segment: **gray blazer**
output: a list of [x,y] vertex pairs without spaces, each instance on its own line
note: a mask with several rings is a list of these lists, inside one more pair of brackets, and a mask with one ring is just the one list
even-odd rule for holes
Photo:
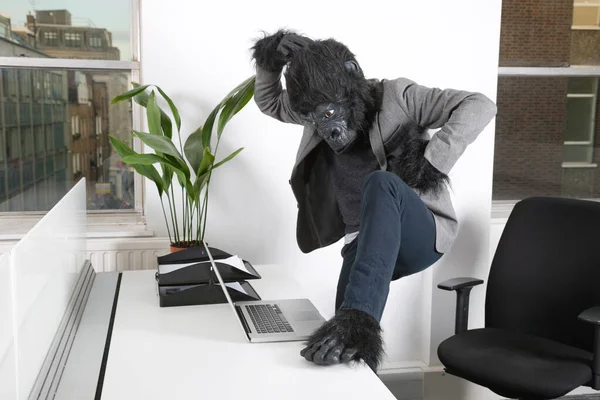
[[[394,138],[410,130],[436,129],[425,151],[425,156],[433,166],[442,172],[448,174],[468,145],[472,143],[494,117],[497,111],[496,105],[487,97],[480,93],[449,89],[427,88],[404,77],[391,80],[383,79],[383,98],[382,107],[369,133],[371,145],[382,170],[388,170],[387,159],[393,152]],[[304,253],[332,244],[344,236],[344,227],[323,158],[318,150],[321,139],[310,124],[306,124],[291,110],[287,94],[281,83],[281,73],[273,73],[257,67],[254,99],[261,112],[283,122],[303,125],[304,129],[290,181],[298,206],[297,239],[300,248]],[[449,250],[457,234],[458,223],[448,188],[444,188],[439,194],[418,194],[432,212],[436,223],[436,250],[443,254]]]

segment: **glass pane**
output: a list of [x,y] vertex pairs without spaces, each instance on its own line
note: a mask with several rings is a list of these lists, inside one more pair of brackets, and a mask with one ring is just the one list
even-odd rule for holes
[[580,77],[575,77],[569,79],[568,93],[573,94],[595,94],[597,89],[596,90],[598,78]]
[[573,25],[586,26],[594,25],[598,25],[598,14],[600,10],[600,7],[584,6],[575,6],[573,12]]
[[565,141],[589,141],[593,137],[594,109],[594,98],[568,98],[567,103],[567,126],[565,134]]
[[[583,189],[569,180],[576,177],[572,174],[564,174],[563,162],[587,162],[600,163],[600,141],[594,139],[599,137],[600,126],[592,121],[590,109],[593,100],[589,98],[567,98],[570,78],[562,76],[547,77],[499,76],[496,104],[498,109],[495,125],[495,136],[493,182],[493,200],[517,200],[532,196],[553,196],[576,195]],[[596,197],[600,198],[600,174],[596,174],[590,185]],[[582,140],[591,141],[590,145],[565,146],[565,140]],[[595,134],[589,135],[591,128]]]
[[24,69],[2,69],[3,84],[15,88],[10,94],[0,98],[0,132],[5,132],[6,138],[0,137],[0,151],[4,154],[0,159],[0,212],[47,211],[82,177],[87,179],[88,206],[89,210],[134,209],[133,170],[122,162],[110,144],[109,135],[125,140],[130,137],[132,126],[131,103],[109,104],[113,97],[126,91],[131,80],[129,72],[113,71],[69,71],[57,70],[47,71]]
[[593,147],[590,145],[564,145],[564,162],[588,163],[592,162],[593,151]]
[[107,59],[114,60],[131,60],[130,31],[130,1],[106,0],[99,2],[94,2],[75,0],[52,0],[37,3],[36,11],[32,11],[31,1],[17,0],[4,0],[0,6],[0,13],[9,17],[0,17],[0,37],[9,36],[16,54],[30,51],[57,58]]

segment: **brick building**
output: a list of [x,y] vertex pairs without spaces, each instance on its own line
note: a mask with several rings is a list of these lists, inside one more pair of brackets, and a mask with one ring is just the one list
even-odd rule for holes
[[600,110],[597,103],[598,76],[577,76],[579,67],[600,65],[600,32],[598,23],[600,4],[580,6],[577,0],[555,0],[551,2],[541,2],[534,0],[503,0],[500,51],[500,67],[540,67],[539,71],[530,76],[526,68],[516,75],[499,75],[498,85],[493,200],[517,200],[528,196],[541,195],[576,197],[600,197],[600,128],[598,121]]
[[42,10],[36,12],[35,16],[27,15],[26,28],[34,32],[36,43],[35,47],[56,58],[98,59],[115,60],[120,60],[120,50],[112,45],[112,33],[105,29],[88,26],[72,26],[71,15],[68,10]]
[[[43,210],[48,209],[65,194],[68,184],[68,131],[67,73],[63,71],[47,71],[24,69],[0,68],[0,212],[13,211]],[[0,16],[0,56],[21,57],[48,57],[47,55],[32,47],[26,38],[12,34],[10,18]]]

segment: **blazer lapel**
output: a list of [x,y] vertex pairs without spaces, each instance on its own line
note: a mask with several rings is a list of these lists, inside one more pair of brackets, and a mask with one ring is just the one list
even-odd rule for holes
[[295,166],[297,166],[322,140],[319,136],[315,134],[315,129],[311,126],[305,126],[298,150],[297,155]]

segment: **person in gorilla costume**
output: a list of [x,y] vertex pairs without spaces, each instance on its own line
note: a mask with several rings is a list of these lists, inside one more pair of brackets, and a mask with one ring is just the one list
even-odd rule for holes
[[[289,184],[298,202],[297,237],[299,248],[305,253],[330,245],[344,237],[343,260],[337,288],[335,315],[313,333],[300,353],[307,360],[323,366],[362,360],[376,372],[385,353],[380,322],[388,295],[390,282],[422,271],[436,262],[450,247],[456,235],[458,223],[448,191],[448,174],[467,146],[474,141],[496,114],[496,106],[490,99],[479,93],[448,89],[428,88],[405,78],[388,79],[367,79],[353,53],[343,44],[333,39],[313,40],[289,30],[281,30],[256,40],[251,50],[256,66],[255,101],[261,112],[282,122],[303,125],[303,134]],[[429,139],[429,129],[438,129]],[[284,90],[281,80],[283,76],[286,86]]]

